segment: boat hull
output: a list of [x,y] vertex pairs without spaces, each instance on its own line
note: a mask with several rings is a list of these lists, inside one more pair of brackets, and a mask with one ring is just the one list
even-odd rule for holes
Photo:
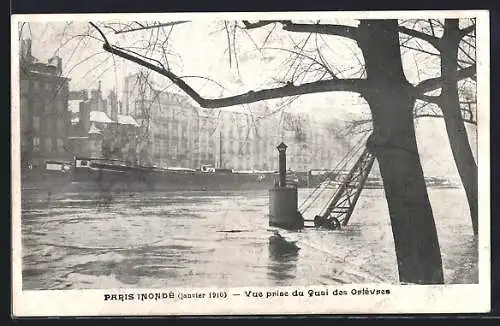
[[71,172],[51,171],[21,171],[21,192],[57,192],[69,186],[73,180],[73,176]]
[[223,190],[241,190],[268,189],[274,186],[275,178],[274,174],[253,174],[222,173],[184,172],[149,171],[146,169],[124,168],[119,170],[107,169],[75,168],[73,179],[70,191],[103,191],[107,192],[128,191],[196,191]]

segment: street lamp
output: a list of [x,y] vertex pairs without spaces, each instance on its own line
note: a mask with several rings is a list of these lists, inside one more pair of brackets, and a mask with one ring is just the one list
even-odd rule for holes
[[279,187],[286,187],[286,150],[288,146],[282,142],[277,147],[279,154]]

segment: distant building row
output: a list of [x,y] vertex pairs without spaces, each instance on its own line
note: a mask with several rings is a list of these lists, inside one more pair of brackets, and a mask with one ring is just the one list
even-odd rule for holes
[[127,76],[121,100],[115,90],[103,95],[100,83],[96,89],[69,92],[69,79],[62,75],[62,60],[58,57],[51,58],[47,63],[40,62],[31,55],[31,40],[24,40],[21,45],[20,66],[21,157],[24,166],[41,166],[45,160],[70,160],[75,156],[101,157],[131,161],[144,165],[166,167],[178,166],[196,168],[205,165],[243,170],[277,170],[277,156],[276,145],[283,141],[289,145],[287,164],[289,168],[299,171],[332,167],[334,151],[329,142],[332,130],[327,125],[314,123],[308,117],[279,112],[274,114],[265,107],[250,114],[221,110],[202,110],[188,97],[158,90],[142,73]]

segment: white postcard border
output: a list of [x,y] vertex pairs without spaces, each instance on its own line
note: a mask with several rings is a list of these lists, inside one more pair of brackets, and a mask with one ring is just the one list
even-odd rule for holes
[[[192,315],[271,314],[342,314],[401,313],[462,313],[489,312],[490,305],[490,216],[489,91],[489,13],[485,10],[463,10],[459,11],[426,11],[332,12],[230,13],[123,14],[19,15],[12,16],[11,54],[12,86],[11,126],[12,194],[12,274],[13,315],[17,317],[46,316]],[[233,19],[274,19],[284,17],[290,19],[353,18],[374,18],[477,17],[477,36],[478,149],[479,203],[479,283],[459,285],[403,285],[363,284],[334,286],[280,287],[264,288],[254,287],[202,289],[187,288],[157,289],[118,289],[45,291],[22,291],[22,257],[20,199],[19,81],[18,76],[19,67],[17,55],[19,46],[17,23],[25,20],[40,21],[126,19],[132,15],[134,20],[157,18],[161,16],[178,19],[182,18],[215,20],[229,17]],[[352,290],[389,290],[391,294],[352,294]],[[105,300],[106,295],[132,294],[132,300]],[[226,293],[227,298],[205,299],[211,292]],[[181,298],[183,294],[204,293],[204,298]],[[287,292],[289,296],[273,296],[267,299],[268,292]],[[262,292],[262,297],[246,296],[247,291]],[[314,291],[327,291],[328,295],[315,296]],[[335,290],[346,291],[348,295],[333,295]],[[304,296],[292,296],[300,291],[304,292]],[[145,292],[147,299],[140,299]],[[314,296],[308,296],[311,289]]]

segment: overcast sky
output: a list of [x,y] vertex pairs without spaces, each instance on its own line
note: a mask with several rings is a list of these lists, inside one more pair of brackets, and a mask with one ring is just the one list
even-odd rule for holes
[[[307,35],[287,33],[271,26],[250,31],[248,35],[238,30],[236,35],[228,35],[224,29],[224,22],[200,20],[175,26],[169,35],[167,48],[170,68],[180,76],[202,76],[211,78],[224,85],[224,90],[216,84],[200,78],[185,79],[205,97],[217,98],[276,85],[276,78],[284,75],[288,66],[286,60],[291,54],[274,48],[290,48],[304,40]],[[23,25],[22,38],[32,38],[32,51],[34,56],[45,62],[55,54],[63,58],[63,74],[71,78],[70,89],[74,90],[95,88],[100,80],[105,92],[114,88],[121,92],[124,76],[136,72],[140,67],[103,51],[99,35],[86,21],[78,22],[32,23]],[[288,111],[313,113],[322,120],[335,119],[354,119],[369,116],[369,110],[364,101],[357,94],[340,93],[304,95],[290,105]],[[457,176],[449,147],[443,122],[438,119],[421,119],[417,125],[417,132],[424,170],[430,174]],[[326,37],[318,42],[328,62],[334,63],[336,68],[345,72],[344,77],[357,77],[362,66],[362,56],[354,42],[338,37]],[[439,76],[439,61],[435,58],[410,51],[404,51],[403,58],[405,73],[410,82],[416,83],[423,79]],[[151,30],[115,35],[110,29],[103,29],[112,44],[130,48],[143,47],[145,42],[156,36]],[[179,91],[165,78],[153,73],[156,85],[169,91]],[[235,50],[238,56],[238,69],[233,55],[229,64],[228,39],[236,40]],[[279,104],[281,100],[267,101],[268,106],[273,107]],[[351,21],[336,22],[355,26],[356,21]],[[256,45],[272,49],[257,51]],[[90,33],[94,37],[84,37]],[[151,56],[159,57],[159,52]],[[169,32],[170,28],[161,30]],[[146,52],[137,49],[141,54]],[[257,103],[250,106],[264,104]]]

